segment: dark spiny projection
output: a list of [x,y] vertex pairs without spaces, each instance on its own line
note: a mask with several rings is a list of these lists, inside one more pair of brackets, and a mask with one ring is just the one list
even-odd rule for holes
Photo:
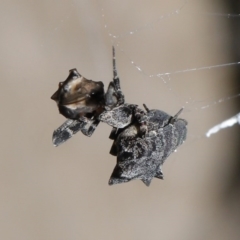
[[104,91],[104,86],[102,82],[97,82],[87,79],[80,75],[76,69],[69,70],[69,76],[64,82],[60,82],[58,89],[51,98],[56,101],[60,113],[68,119],[57,129],[53,133],[53,145],[58,146],[66,141],[79,131],[90,138],[100,121],[110,125],[112,128],[109,138],[114,140],[109,154],[117,157],[117,162],[109,181],[109,185],[126,182],[135,179],[139,179],[147,186],[149,186],[153,178],[163,179],[162,166],[165,161],[173,151],[186,140],[187,130],[187,122],[183,119],[178,118],[183,109],[181,109],[174,117],[160,110],[149,110],[145,104],[143,105],[145,110],[140,109],[137,105],[125,103],[125,99],[120,86],[120,81],[117,74],[115,52],[113,47],[113,81],[110,82],[106,94]]

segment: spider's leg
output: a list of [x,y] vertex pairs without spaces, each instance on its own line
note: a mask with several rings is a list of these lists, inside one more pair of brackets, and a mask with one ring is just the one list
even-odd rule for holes
[[124,96],[120,87],[120,81],[117,73],[116,62],[115,53],[115,49],[113,45],[112,49],[113,55],[113,81],[114,85],[118,100],[118,105],[120,105],[124,103],[125,101]]
[[172,124],[174,124],[178,118],[178,117],[181,113],[183,110],[183,108],[182,108],[176,113],[178,114],[176,114],[171,118],[169,123]]
[[58,146],[63,143],[69,139],[79,131],[83,129],[85,127],[86,123],[85,121],[77,120],[73,120],[69,119],[62,124],[62,125],[55,130],[54,130],[53,134],[52,139],[54,146]]
[[80,119],[76,120],[69,119],[66,121],[59,127],[55,130],[54,130],[53,134],[52,139],[54,146],[58,146],[63,143],[67,141],[69,139],[79,131],[81,130],[81,132],[85,135],[90,137],[92,135],[100,121],[99,120],[95,118],[93,119],[89,119],[85,117],[81,117]]
[[105,95],[105,108],[106,110],[110,110],[114,108],[115,107],[122,105],[125,101],[124,96],[120,87],[120,82],[119,78],[117,74],[116,63],[115,55],[115,51],[114,47],[112,48],[113,52],[113,81],[110,82],[108,88],[108,89]]
[[124,128],[120,129],[113,127],[109,137],[112,140],[114,140],[109,153],[114,156],[117,156],[118,151],[117,146],[117,139],[121,132],[125,130],[123,129]]
[[111,81],[109,84],[108,89],[105,95],[105,109],[108,111],[112,109],[118,105],[118,99],[116,95],[117,95],[115,89],[114,83]]
[[85,118],[86,119],[85,121],[86,123],[81,130],[81,132],[85,135],[89,137],[91,137],[91,136],[95,130],[98,125],[100,121],[99,120],[95,118],[91,119]]
[[112,47],[113,61],[113,78],[115,79],[119,78],[118,77],[116,66],[115,50],[115,49],[113,45]]
[[119,134],[118,128],[113,127],[110,134],[109,139],[114,140],[109,153],[114,156],[117,156],[117,151],[116,140]]
[[114,140],[116,139],[118,135],[119,135],[118,130],[117,128],[113,127],[110,134],[109,139]]
[[146,112],[149,112],[150,111],[146,105],[147,104],[143,104],[144,109],[145,107]]

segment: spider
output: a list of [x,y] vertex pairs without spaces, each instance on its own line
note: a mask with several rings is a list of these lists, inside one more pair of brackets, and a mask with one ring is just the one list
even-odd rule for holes
[[183,119],[177,118],[183,109],[182,109],[173,117],[166,113],[160,110],[149,110],[145,104],[143,104],[145,111],[134,104],[125,103],[125,99],[120,87],[120,81],[117,73],[114,46],[113,48],[113,81],[110,82],[106,93],[104,93],[104,86],[102,82],[97,82],[87,79],[80,75],[76,69],[70,70],[69,76],[64,82],[60,82],[58,89],[51,98],[56,101],[61,114],[68,118],[58,129],[53,132],[53,143],[56,147],[66,141],[80,130],[85,135],[90,137],[98,125],[100,121],[106,123],[112,127],[109,138],[113,140],[113,144],[110,151],[110,154],[117,157],[117,162],[109,181],[109,185],[126,182],[135,179],[141,179],[145,185],[149,186],[153,177],[163,179],[162,166],[167,157],[173,152],[185,141],[187,132],[187,121]]

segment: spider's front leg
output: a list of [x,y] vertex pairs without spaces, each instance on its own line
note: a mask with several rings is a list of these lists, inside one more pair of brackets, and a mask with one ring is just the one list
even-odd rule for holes
[[120,86],[120,82],[119,78],[117,74],[116,64],[115,51],[114,47],[112,48],[113,54],[113,81],[110,82],[108,88],[108,89],[105,95],[105,108],[106,110],[110,110],[113,109],[113,108],[121,105],[124,104],[125,100]]
[[118,105],[120,105],[124,103],[125,101],[124,96],[121,89],[120,84],[120,80],[117,73],[116,63],[115,50],[114,46],[112,47],[113,57],[113,81],[117,97],[118,101]]
[[63,143],[65,142],[78,132],[80,131],[85,135],[89,137],[92,135],[100,121],[98,119],[94,118],[90,119],[86,117],[81,117],[77,120],[69,119],[66,121],[59,127],[55,130],[54,130],[53,134],[52,139],[54,146],[58,146]]

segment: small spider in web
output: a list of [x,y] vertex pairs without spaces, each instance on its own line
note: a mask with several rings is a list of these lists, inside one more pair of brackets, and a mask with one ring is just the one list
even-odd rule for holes
[[125,99],[120,86],[120,81],[117,73],[115,57],[115,50],[113,46],[113,81],[110,82],[106,94],[104,91],[104,86],[102,82],[98,82],[86,79],[75,69],[70,70],[69,76],[64,82],[60,82],[58,90],[52,95],[51,99],[55,100],[58,106],[60,113],[68,119],[63,124],[53,132],[53,144],[57,146],[65,142],[80,130],[85,135],[90,137],[98,125],[100,121],[106,123],[112,127],[112,130],[109,137],[113,142],[110,152],[110,154],[117,157],[117,162],[109,181],[109,185],[126,182],[135,179],[141,179],[145,185],[149,186],[153,177],[163,179],[162,166],[169,155],[173,152],[185,141],[187,133],[187,121],[183,119],[177,118],[183,109],[181,109],[174,117],[160,110],[149,110],[145,104],[143,104],[145,111],[134,104],[125,103]]

